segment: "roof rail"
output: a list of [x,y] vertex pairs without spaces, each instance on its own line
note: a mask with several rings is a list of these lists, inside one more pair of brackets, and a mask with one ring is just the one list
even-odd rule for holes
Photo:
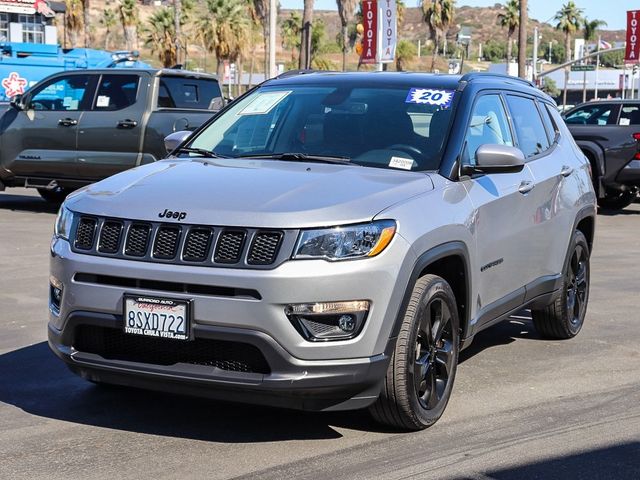
[[518,82],[535,88],[535,84],[527,80],[509,75],[495,73],[483,72],[470,72],[463,75],[460,79],[460,81],[472,81],[473,79],[491,77],[504,80],[509,80],[514,82]]
[[326,70],[303,69],[297,69],[295,70],[291,70],[284,72],[281,74],[275,77],[275,78],[280,79],[301,75],[316,73],[320,73],[320,72],[324,73],[331,72]]

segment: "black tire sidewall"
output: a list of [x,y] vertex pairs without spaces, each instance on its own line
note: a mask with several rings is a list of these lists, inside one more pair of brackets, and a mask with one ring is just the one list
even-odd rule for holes
[[[588,305],[590,285],[590,250],[585,236],[581,231],[576,230],[573,236],[570,250],[566,260],[563,272],[562,307],[564,327],[572,338],[579,333],[583,325]],[[586,253],[586,276],[587,286],[585,296],[585,308],[584,313],[578,325],[572,324],[571,319],[568,314],[567,307],[567,292],[568,288],[567,275],[572,257],[578,244],[582,247]]]
[[[459,323],[457,307],[453,292],[447,282],[439,277],[435,277],[426,286],[422,294],[419,306],[412,318],[405,318],[405,321],[411,321],[411,333],[408,338],[408,348],[406,348],[406,356],[403,360],[405,364],[407,382],[406,386],[412,412],[417,422],[426,427],[435,423],[442,415],[448,403],[454,383],[457,368],[459,349]],[[450,310],[452,318],[454,356],[449,381],[440,402],[434,409],[428,410],[421,405],[418,399],[413,380],[413,368],[415,356],[415,347],[421,314],[433,298],[440,298],[446,303]]]

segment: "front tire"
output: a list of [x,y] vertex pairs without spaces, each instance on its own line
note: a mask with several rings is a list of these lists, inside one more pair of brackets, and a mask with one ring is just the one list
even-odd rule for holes
[[376,402],[370,408],[370,412],[376,421],[389,426],[405,430],[421,430],[434,424],[442,415],[449,400],[453,385],[457,368],[459,347],[459,323],[456,300],[453,291],[447,282],[440,277],[428,274],[418,279],[413,289],[390,362],[381,393]]
[[563,283],[561,296],[545,308],[541,310],[532,310],[533,323],[537,331],[544,337],[552,339],[568,339],[577,335],[582,327],[586,313],[589,294],[590,275],[589,248],[586,238],[581,231],[576,230],[573,235],[571,247],[563,272]]
[[46,201],[53,204],[61,204],[65,199],[72,191],[72,189],[60,187],[56,187],[55,189],[51,189],[39,188],[37,190],[41,197]]

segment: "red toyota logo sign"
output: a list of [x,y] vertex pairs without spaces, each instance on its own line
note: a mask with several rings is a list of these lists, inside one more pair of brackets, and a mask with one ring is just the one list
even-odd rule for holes
[[362,3],[363,28],[364,26],[363,34],[361,59],[361,63],[365,64],[374,63],[376,62],[378,28],[377,27],[378,8],[376,0],[364,0]]
[[640,56],[640,45],[638,42],[638,30],[640,19],[640,10],[634,10],[632,11],[627,11],[627,25],[626,40],[625,59],[625,63],[638,63]]

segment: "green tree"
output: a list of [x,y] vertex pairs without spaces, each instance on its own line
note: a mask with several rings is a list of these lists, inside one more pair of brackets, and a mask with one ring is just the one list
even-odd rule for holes
[[[554,17],[557,23],[555,28],[563,32],[565,36],[565,59],[568,63],[571,59],[571,41],[572,37],[581,27],[583,21],[582,14],[582,9],[579,9],[573,1],[569,0],[566,4],[561,7]],[[563,96],[563,105],[566,105],[567,89],[570,69],[567,67],[565,70],[565,84]]]
[[550,96],[555,98],[559,96],[561,92],[558,88],[556,83],[553,79],[546,75],[543,79],[543,85],[541,90],[546,93]]
[[299,49],[301,40],[300,34],[302,22],[302,19],[300,15],[297,11],[292,11],[288,17],[281,22],[281,33],[284,50],[285,49],[291,50],[291,61],[292,65],[296,65],[296,51]]
[[105,8],[102,18],[100,20],[100,25],[104,28],[105,32],[104,43],[104,49],[109,51],[110,47],[110,42],[114,27],[117,25],[117,16],[115,11],[109,8]]
[[206,0],[206,13],[196,23],[196,36],[202,43],[206,50],[215,54],[217,62],[217,76],[222,76],[225,60],[232,62],[237,61],[246,54],[251,44],[251,37],[252,27],[249,12],[243,0]]
[[587,42],[595,40],[597,31],[600,27],[607,26],[607,22],[603,20],[596,19],[592,20],[589,20],[585,17],[583,20],[583,37]]
[[507,29],[507,40],[506,59],[508,64],[512,59],[512,38],[519,25],[520,14],[519,13],[519,0],[510,0],[506,5],[505,3],[503,10],[498,15],[498,22],[501,27]]
[[483,45],[483,54],[486,59],[491,62],[494,63],[502,61],[505,57],[506,47],[504,43],[493,39],[490,39],[487,43]]
[[400,40],[397,45],[396,50],[396,71],[405,71],[409,62],[415,58],[417,54],[417,49],[415,45],[411,42],[407,40]]
[[139,20],[137,2],[136,0],[121,0],[118,8],[120,16],[121,23],[123,27],[126,47],[127,50],[133,50],[136,48],[138,41],[138,32]]
[[165,68],[173,66],[177,63],[178,47],[178,43],[174,41],[176,36],[175,27],[175,10],[167,7],[156,9],[143,28],[143,37],[145,43],[157,57]]
[[441,39],[445,38],[451,24],[453,23],[455,11],[455,0],[421,0],[421,6],[424,20],[427,24],[431,38],[434,42],[434,46],[431,69],[433,71],[435,67],[435,63]]

